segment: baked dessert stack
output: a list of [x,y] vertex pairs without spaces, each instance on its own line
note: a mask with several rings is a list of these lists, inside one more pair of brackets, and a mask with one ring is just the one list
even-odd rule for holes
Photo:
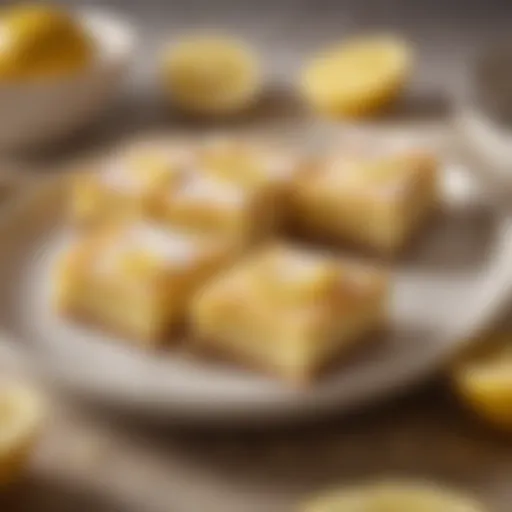
[[[71,220],[77,230],[76,240],[59,262],[56,274],[55,303],[60,314],[77,318],[129,337],[143,345],[159,345],[171,340],[173,334],[186,323],[192,296],[220,269],[230,265],[238,256],[257,244],[277,235],[282,209],[277,200],[283,181],[278,172],[252,146],[232,141],[227,145],[173,140],[167,143],[136,144],[120,151],[104,162],[97,172],[77,176],[73,183],[71,202]],[[234,173],[236,161],[241,172]]]
[[242,139],[218,137],[192,143],[188,141],[136,145],[114,156],[97,172],[75,178],[70,212],[78,235],[57,264],[55,302],[58,314],[83,320],[126,336],[144,346],[169,345],[180,330],[185,329],[186,342],[295,382],[309,382],[325,367],[387,323],[390,281],[385,270],[335,254],[316,249],[304,240],[297,245],[286,241],[288,232],[366,247],[383,256],[397,253],[431,215],[437,203],[437,166],[432,156],[414,151],[377,155],[337,153],[301,160],[288,151]]

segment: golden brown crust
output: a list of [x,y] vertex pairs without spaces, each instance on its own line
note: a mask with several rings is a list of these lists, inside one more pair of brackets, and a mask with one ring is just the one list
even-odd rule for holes
[[[170,344],[174,339],[180,339],[179,334],[183,328],[179,327],[166,328],[164,331],[158,332],[153,336],[145,336],[140,333],[126,328],[126,326],[114,325],[104,319],[78,308],[67,305],[60,304],[56,309],[57,314],[61,317],[81,325],[95,329],[99,329],[104,333],[109,334],[115,337],[120,337],[131,342],[131,345],[150,350],[161,346]],[[174,331],[176,335],[170,335]]]
[[218,344],[206,339],[195,338],[188,340],[188,345],[193,353],[208,360],[220,362],[233,363],[254,373],[262,373],[272,378],[277,378],[289,386],[300,391],[312,387],[321,377],[325,377],[339,368],[341,363],[349,364],[351,359],[356,357],[371,345],[382,339],[388,331],[387,319],[385,319],[377,326],[345,350],[325,362],[308,373],[291,375],[285,373],[276,365],[266,365],[254,360],[249,360],[238,353],[227,350]]
[[439,202],[435,202],[428,213],[410,234],[400,245],[385,250],[369,244],[351,239],[348,235],[343,237],[338,233],[331,233],[323,232],[295,221],[288,220],[286,230],[292,242],[306,244],[316,247],[339,250],[347,253],[360,255],[364,258],[381,261],[387,264],[406,261],[415,250],[428,233],[438,226],[443,213]]

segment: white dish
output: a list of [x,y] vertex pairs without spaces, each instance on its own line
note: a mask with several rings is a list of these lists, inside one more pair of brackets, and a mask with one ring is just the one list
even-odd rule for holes
[[512,43],[509,37],[486,46],[471,59],[462,85],[454,98],[456,107],[455,114],[456,132],[458,136],[459,149],[475,163],[474,169],[482,179],[482,184],[499,199],[509,199],[512,192],[512,70]]
[[48,300],[50,267],[66,236],[63,224],[65,189],[62,179],[53,180],[20,199],[4,217],[0,226],[0,282],[0,325],[8,339],[23,344],[36,363],[62,384],[90,399],[141,415],[204,423],[257,425],[264,423],[302,419],[329,412],[344,412],[368,402],[403,390],[420,381],[444,363],[474,334],[489,323],[510,295],[512,280],[512,220],[494,213],[475,199],[472,183],[462,169],[454,167],[446,171],[445,196],[446,212],[442,222],[428,233],[411,255],[395,269],[396,283],[392,306],[393,328],[385,340],[351,360],[309,389],[293,390],[276,381],[227,365],[194,359],[184,354],[173,353],[147,354],[111,339],[96,331],[77,327],[61,320],[52,313]]
[[512,193],[512,136],[501,131],[487,118],[479,112],[470,108],[464,108],[457,114],[456,121],[457,145],[461,157],[466,159],[473,164],[471,168],[482,185],[495,200],[507,204]]
[[0,150],[16,150],[40,146],[57,140],[72,133],[88,124],[104,111],[118,93],[125,74],[128,69],[135,45],[135,33],[131,24],[114,15],[98,10],[89,9],[76,13],[86,28],[92,35],[97,47],[97,55],[92,64],[80,73],[64,77],[43,79],[22,83],[0,83]]

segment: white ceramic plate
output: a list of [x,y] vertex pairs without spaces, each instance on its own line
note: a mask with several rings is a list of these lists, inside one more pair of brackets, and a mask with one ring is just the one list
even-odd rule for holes
[[295,420],[329,412],[342,412],[413,385],[447,361],[468,337],[487,325],[507,299],[512,281],[512,222],[475,200],[471,182],[462,169],[454,167],[445,172],[445,211],[443,220],[424,237],[407,260],[400,263],[394,271],[395,285],[392,304],[393,327],[390,334],[366,352],[339,366],[337,370],[309,389],[293,390],[273,380],[227,365],[193,359],[185,354],[172,353],[146,354],[94,331],[71,325],[55,317],[48,302],[50,268],[66,236],[63,224],[63,211],[66,192],[62,179],[52,180],[18,201],[0,224],[0,282],[0,322],[7,338],[28,348],[35,361],[67,387],[88,397],[138,414],[190,421],[257,424],[274,421]]

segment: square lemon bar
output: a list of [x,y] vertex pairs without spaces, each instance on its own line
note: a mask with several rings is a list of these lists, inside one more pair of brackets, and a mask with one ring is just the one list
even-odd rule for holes
[[231,246],[218,239],[214,240],[166,230],[147,222],[105,227],[80,235],[67,249],[57,265],[55,279],[55,298],[56,308],[61,314],[99,325],[110,331],[125,335],[142,345],[152,346],[164,342],[170,334],[183,324],[191,297],[218,270],[229,263],[234,256]]
[[272,198],[268,190],[261,188],[250,190],[231,182],[212,175],[203,169],[197,169],[182,176],[182,179],[171,186],[161,190],[156,203],[155,218],[172,228],[177,228],[200,234],[217,235],[231,239],[242,247],[270,236],[276,232],[278,225],[277,213],[272,207]]
[[296,151],[292,151],[290,147],[283,144],[273,143],[263,139],[254,137],[232,136],[223,135],[206,137],[201,146],[200,158],[207,172],[236,184],[250,191],[257,191],[265,197],[265,210],[268,216],[273,216],[277,229],[284,227],[287,221],[288,208],[287,204],[289,191],[293,176],[300,172],[303,166],[304,158]]
[[79,224],[90,225],[107,219],[146,216],[152,213],[156,197],[163,187],[170,187],[193,165],[194,153],[191,142],[172,140],[171,141],[155,143],[146,141],[121,148],[99,165],[98,171],[81,173],[74,177],[71,196],[71,211],[72,219]]
[[411,151],[377,156],[367,156],[344,154],[331,155],[317,161],[305,172],[296,177],[291,195],[291,213],[293,228],[304,234],[336,241],[352,243],[384,255],[392,255],[403,247],[431,215],[438,205],[438,166],[434,156],[424,153]]
[[192,337],[199,346],[278,375],[287,380],[300,383],[311,381],[319,371],[386,322],[388,298],[388,278],[385,272],[368,266],[299,248],[279,244],[266,247],[213,279],[193,300],[191,312]]

